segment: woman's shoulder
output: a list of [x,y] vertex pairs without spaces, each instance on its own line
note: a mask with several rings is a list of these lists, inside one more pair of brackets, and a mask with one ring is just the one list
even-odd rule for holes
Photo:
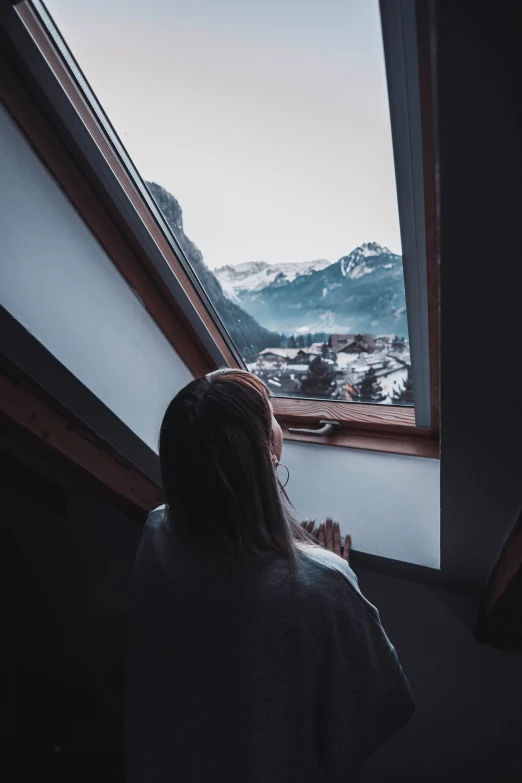
[[299,545],[301,559],[305,573],[309,578],[310,582],[315,585],[317,590],[327,591],[330,599],[337,599],[338,603],[346,605],[353,602],[362,603],[377,619],[379,615],[377,610],[363,595],[360,589],[357,577],[345,559],[329,550],[316,546],[305,545]]
[[302,557],[318,569],[324,572],[333,571],[341,575],[343,578],[348,580],[352,586],[359,590],[357,577],[346,560],[333,552],[322,547],[304,544],[299,547]]
[[165,520],[166,510],[166,505],[161,505],[150,511],[148,515],[142,531],[142,542],[149,540],[156,540],[160,537],[164,537],[166,530]]
[[150,557],[151,553],[158,553],[166,549],[171,536],[171,532],[166,519],[166,506],[162,505],[149,512],[141,533],[140,546],[137,555],[137,561],[147,561]]
[[147,517],[146,525],[147,524],[151,526],[155,526],[162,520],[166,510],[165,504],[163,504],[150,511]]

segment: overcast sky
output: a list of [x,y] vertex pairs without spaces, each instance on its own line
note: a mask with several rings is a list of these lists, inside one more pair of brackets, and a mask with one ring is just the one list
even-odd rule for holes
[[198,244],[209,267],[245,261],[299,261],[326,258],[333,262],[363,242],[376,241],[399,253],[401,249],[378,0],[154,0],[46,0],[48,8],[143,177],[161,184],[177,198],[183,210],[185,231]]

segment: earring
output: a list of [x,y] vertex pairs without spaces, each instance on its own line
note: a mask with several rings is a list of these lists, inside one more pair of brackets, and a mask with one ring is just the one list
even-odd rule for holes
[[289,470],[286,465],[284,465],[281,463],[279,463],[276,469],[280,467],[283,467],[286,471],[287,472],[286,479],[285,483],[281,485],[285,488],[288,483],[289,479]]

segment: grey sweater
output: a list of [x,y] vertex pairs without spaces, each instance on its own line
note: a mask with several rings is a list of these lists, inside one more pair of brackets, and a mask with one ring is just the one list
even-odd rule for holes
[[381,626],[377,610],[361,594],[354,573],[343,559],[324,549],[304,547],[300,554],[297,580],[290,575],[285,558],[275,556],[264,562],[242,564],[214,551],[189,551],[181,545],[162,508],[151,513],[144,529],[133,574],[126,675],[126,783],[315,783],[321,781],[349,783],[370,753],[406,723],[415,709],[412,695],[394,649]]

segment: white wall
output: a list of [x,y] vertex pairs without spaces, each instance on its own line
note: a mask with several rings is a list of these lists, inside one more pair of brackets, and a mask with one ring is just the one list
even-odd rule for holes
[[0,104],[0,303],[144,441],[155,450],[161,417],[170,399],[191,377],[189,371],[21,134],[4,108]]
[[[439,464],[437,460],[318,445],[286,442],[284,446],[281,462],[288,467],[290,474],[287,490],[300,518],[315,518],[322,522],[328,514],[340,522],[342,536],[350,532],[355,550],[434,568],[440,568],[440,517]],[[281,470],[281,479],[285,480],[285,471]]]

